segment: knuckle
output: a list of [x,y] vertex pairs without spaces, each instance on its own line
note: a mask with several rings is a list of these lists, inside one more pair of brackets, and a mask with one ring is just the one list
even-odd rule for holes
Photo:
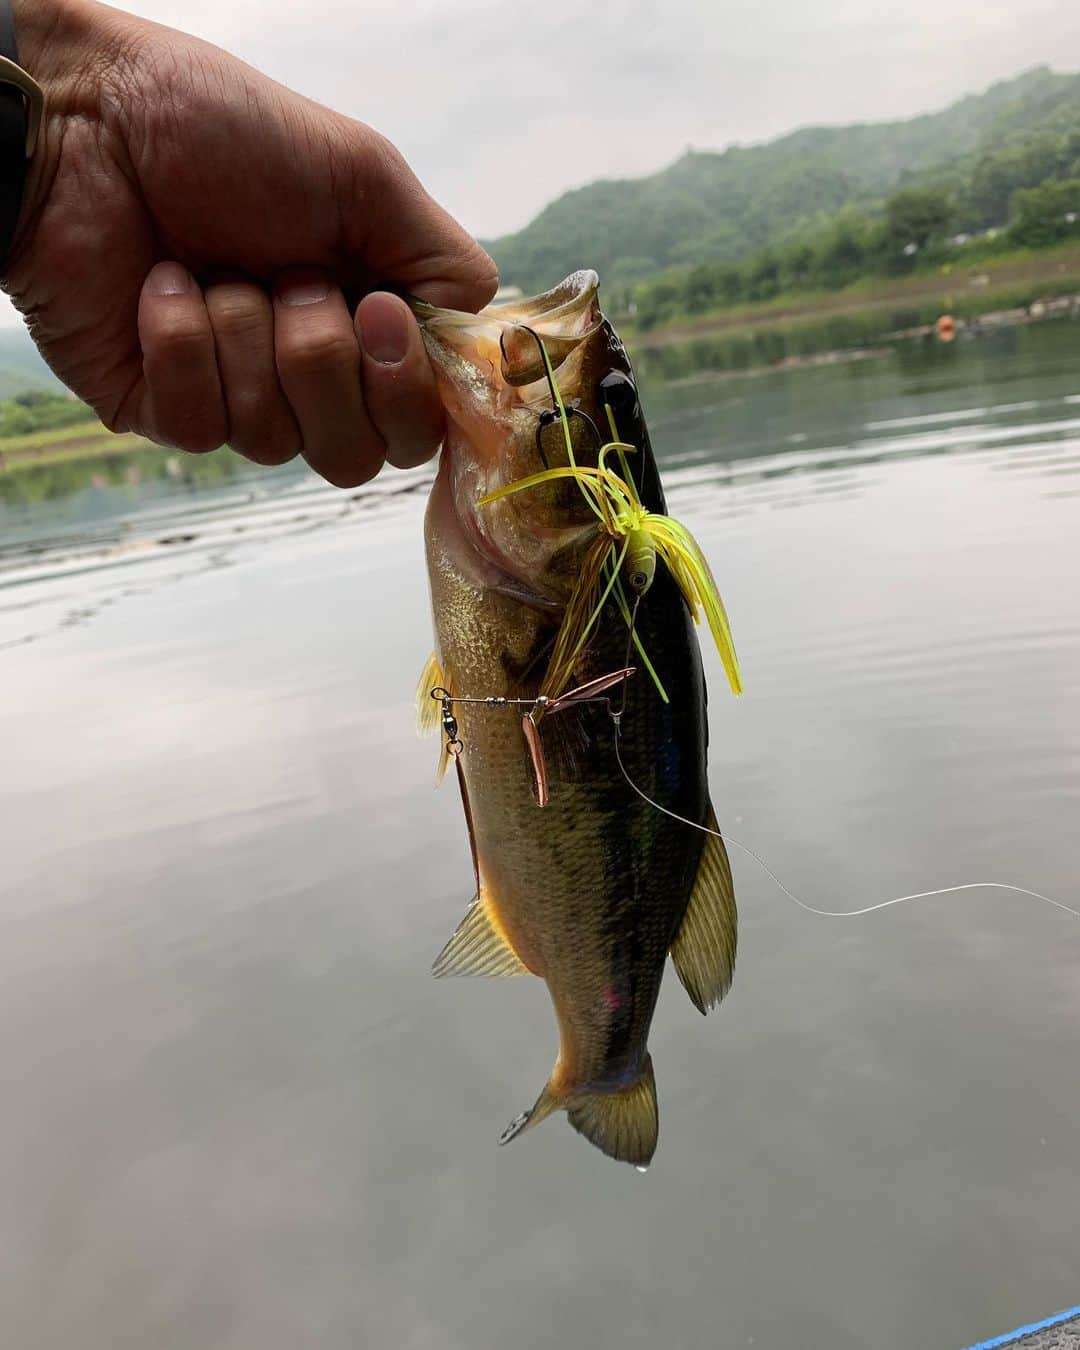
[[231,443],[235,444],[238,438],[252,439],[261,437],[274,418],[270,405],[270,399],[261,391],[250,385],[239,387],[231,383],[225,387],[232,434]]
[[366,160],[372,180],[389,182],[413,177],[405,158],[392,141],[387,137],[373,128],[365,125],[363,129],[365,140]]
[[269,333],[271,324],[269,304],[261,294],[253,290],[243,289],[222,288],[208,292],[207,303],[216,335],[220,338],[241,341],[248,343]]
[[349,329],[313,327],[304,331],[279,336],[277,356],[279,369],[294,376],[307,377],[359,368],[360,353],[355,337]]
[[[208,328],[201,315],[178,314],[160,319],[149,345],[160,354],[166,354],[170,360],[181,359],[189,355],[200,354],[205,350],[210,336]],[[153,360],[153,351],[147,357]]]
[[465,264],[465,270],[475,291],[479,294],[484,294],[487,300],[496,294],[500,283],[499,271],[494,261],[478,245],[474,254]]

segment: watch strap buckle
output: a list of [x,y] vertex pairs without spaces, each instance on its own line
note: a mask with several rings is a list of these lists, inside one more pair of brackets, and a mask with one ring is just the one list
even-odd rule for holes
[[7,85],[13,87],[21,93],[26,101],[27,111],[26,158],[31,160],[37,148],[44,120],[45,96],[43,89],[22,67],[8,58],[0,55],[0,85]]

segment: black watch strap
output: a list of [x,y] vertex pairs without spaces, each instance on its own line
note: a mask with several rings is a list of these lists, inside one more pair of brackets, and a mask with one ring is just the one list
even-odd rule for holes
[[[32,148],[30,136],[33,107],[31,96],[20,86],[19,77],[26,77],[19,68],[13,17],[10,0],[0,0],[0,55],[6,60],[0,64],[0,269],[5,265],[15,234],[21,210]],[[36,111],[40,115],[40,104]]]

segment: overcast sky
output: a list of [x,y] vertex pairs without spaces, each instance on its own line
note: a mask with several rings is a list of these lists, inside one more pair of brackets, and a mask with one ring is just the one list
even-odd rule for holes
[[714,148],[766,139],[801,125],[903,117],[939,107],[958,96],[1042,62],[1066,71],[1080,69],[1080,2],[1076,0],[702,0],[541,0],[395,0],[377,5],[358,0],[132,0],[127,9],[215,41],[301,91],[374,125],[398,144],[431,191],[474,232],[487,237],[520,227],[560,191],[602,177],[645,173],[667,164],[687,147]]

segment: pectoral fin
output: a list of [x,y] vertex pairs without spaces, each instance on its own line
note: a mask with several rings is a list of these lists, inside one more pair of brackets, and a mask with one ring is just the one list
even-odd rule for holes
[[[696,1007],[704,1014],[722,1000],[732,982],[737,946],[737,911],[729,862],[723,841],[716,835],[708,835],[704,846],[690,901],[670,953],[679,978]],[[719,829],[711,803],[705,823],[711,831]]]
[[[416,689],[416,722],[418,735],[428,736],[438,729],[441,723],[442,708],[438,699],[432,697],[432,690],[442,687],[450,693],[454,693],[452,676],[444,670],[434,651],[424,666]],[[441,746],[435,781],[437,787],[443,780],[451,758],[445,741]]]
[[508,976],[529,973],[502,933],[496,927],[480,894],[471,903],[461,923],[434,963],[433,974],[437,977],[452,975]]
[[435,688],[444,685],[445,677],[442,667],[436,654],[432,652],[424,666],[416,690],[416,724],[418,736],[426,736],[432,734],[437,730],[440,722],[440,706],[437,700],[431,697],[431,691]]

